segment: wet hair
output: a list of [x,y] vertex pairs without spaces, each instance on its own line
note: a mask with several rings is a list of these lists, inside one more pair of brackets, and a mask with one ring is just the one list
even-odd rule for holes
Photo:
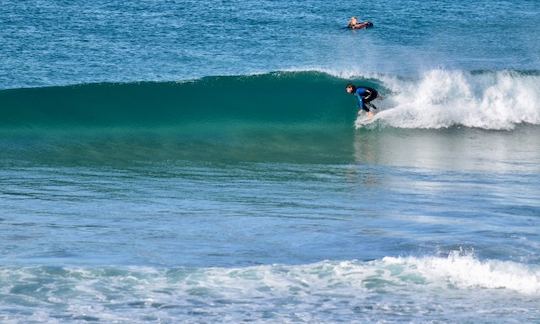
[[350,83],[348,84],[347,84],[345,88],[346,88],[346,89],[350,87],[351,89],[352,87],[353,91],[354,93],[357,89],[357,88],[354,84]]

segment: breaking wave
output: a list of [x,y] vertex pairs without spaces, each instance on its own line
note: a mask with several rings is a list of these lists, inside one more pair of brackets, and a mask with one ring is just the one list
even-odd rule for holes
[[302,125],[324,127],[353,128],[356,110],[354,98],[345,94],[344,85],[350,81],[379,88],[384,98],[378,101],[381,110],[377,118],[380,125],[402,128],[426,128],[435,129],[459,126],[489,129],[509,130],[520,124],[540,124],[540,75],[535,72],[497,71],[467,72],[463,71],[431,70],[416,78],[405,78],[387,75],[371,75],[364,77],[346,79],[323,72],[311,71],[266,73],[258,75],[210,77],[184,82],[169,82],[155,83],[149,82],[120,84],[106,83],[56,87],[0,90],[0,129],[10,128],[63,127],[129,127],[190,126],[228,129],[232,125],[243,127],[266,127],[270,124],[291,126]]
[[[508,314],[512,314],[512,300],[520,302],[512,316],[524,310],[524,305],[530,305],[529,311],[535,309],[540,297],[540,267],[507,261],[481,260],[469,255],[453,253],[445,257],[391,257],[370,261],[327,261],[303,265],[268,265],[237,268],[172,268],[164,269],[149,267],[6,267],[0,268],[0,289],[1,319],[8,320],[26,319],[40,321],[60,320],[129,321],[187,320],[195,315],[204,320],[245,321],[331,321],[333,312],[340,310],[340,318],[354,321],[369,320],[390,316],[396,320],[413,318],[428,320],[432,318],[462,320],[481,312],[496,319],[498,308],[504,306]],[[453,304],[446,304],[449,299],[453,300]]]
[[391,77],[382,77],[382,83],[392,91],[383,104],[390,108],[380,113],[377,118],[384,125],[401,128],[423,128],[434,129],[460,126],[496,130],[510,130],[521,124],[540,124],[540,76],[536,73],[520,73],[511,71],[474,73],[459,71],[433,70],[422,75],[419,79],[414,81]]

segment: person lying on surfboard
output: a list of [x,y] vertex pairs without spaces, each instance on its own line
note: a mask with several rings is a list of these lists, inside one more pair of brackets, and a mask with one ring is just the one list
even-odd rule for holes
[[368,117],[372,117],[374,113],[370,109],[378,109],[370,102],[379,97],[378,91],[370,87],[358,87],[352,84],[347,84],[346,88],[346,92],[353,95],[357,97],[358,103],[358,108],[367,112]]
[[372,23],[368,21],[364,22],[359,22],[357,18],[355,17],[351,17],[348,23],[347,28],[350,29],[360,29],[372,27],[373,25]]

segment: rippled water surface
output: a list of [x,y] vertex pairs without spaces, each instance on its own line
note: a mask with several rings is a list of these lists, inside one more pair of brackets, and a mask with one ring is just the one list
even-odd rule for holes
[[[127,3],[104,1],[2,1],[0,12],[0,322],[12,323],[273,322],[540,322],[540,67],[538,31],[540,12],[538,1],[380,1],[376,2],[296,1],[142,1]],[[348,82],[376,87],[382,96],[374,123],[364,126],[356,114],[355,99],[342,91]],[[352,31],[341,28],[352,14],[374,22],[373,29]]]

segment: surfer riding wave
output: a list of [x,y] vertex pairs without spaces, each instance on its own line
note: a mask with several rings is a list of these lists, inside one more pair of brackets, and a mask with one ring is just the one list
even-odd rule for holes
[[359,110],[363,110],[368,113],[368,117],[374,116],[372,109],[377,109],[377,107],[370,102],[379,97],[378,91],[373,88],[364,86],[360,87],[353,84],[348,84],[346,87],[346,92],[353,95],[357,97]]

